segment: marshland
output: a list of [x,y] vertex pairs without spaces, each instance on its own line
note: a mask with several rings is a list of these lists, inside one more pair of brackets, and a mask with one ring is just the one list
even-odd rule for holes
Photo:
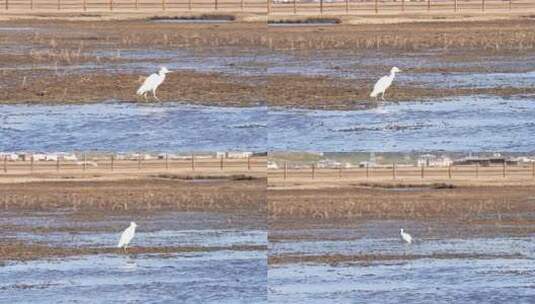
[[[55,20],[45,18],[0,21],[0,38],[3,64],[0,118],[3,122],[0,134],[4,139],[2,150],[21,148],[37,150],[101,150],[109,146],[113,150],[132,151],[144,148],[162,151],[178,150],[331,150],[334,145],[339,151],[372,150],[408,151],[413,150],[461,150],[469,143],[478,151],[499,150],[525,151],[531,144],[533,107],[530,102],[534,84],[532,56],[535,39],[532,17],[519,15],[514,18],[441,20],[377,24],[376,20],[354,24],[344,21],[330,26],[272,26],[262,22],[245,22],[239,20],[217,23],[162,22],[149,19],[103,20],[83,17]],[[143,80],[163,64],[173,71],[157,91],[162,102],[146,102],[134,93]],[[395,65],[402,69],[386,94],[386,102],[377,104],[369,95],[374,83]],[[183,129],[179,139],[173,132],[160,136],[154,132]],[[140,124],[134,131],[124,127],[133,121]],[[96,136],[91,130],[96,128],[108,133]],[[52,136],[58,139],[54,144],[43,146]],[[526,136],[510,137],[512,131]],[[152,125],[166,125],[156,131]],[[207,140],[199,143],[197,134]],[[70,129],[68,134],[61,130],[66,126]],[[149,140],[140,145],[140,138]]]
[[133,93],[144,75],[163,64],[175,71],[161,89],[162,100],[207,105],[250,106],[264,104],[274,106],[323,109],[358,109],[370,104],[369,93],[374,82],[395,64],[403,70],[388,96],[390,101],[414,101],[480,95],[504,97],[532,94],[532,52],[535,45],[535,36],[532,30],[535,23],[528,15],[515,18],[468,22],[469,18],[444,22],[407,22],[395,24],[339,24],[335,26],[273,27],[261,22],[230,22],[222,24],[157,23],[149,19],[113,21],[19,20],[1,21],[0,36],[3,53],[3,103],[79,103],[110,101],[137,101]]
[[[485,182],[461,183],[442,181],[450,187],[441,187],[423,182],[385,181],[372,185],[364,183],[331,183],[323,188],[320,182],[308,188],[305,182],[280,187],[271,185],[268,192],[269,210],[269,298],[278,303],[283,299],[298,303],[320,303],[328,301],[350,303],[357,297],[369,303],[393,303],[392,299],[405,299],[415,303],[440,302],[452,299],[474,304],[488,295],[497,301],[513,299],[528,303],[535,293],[531,278],[535,271],[533,261],[535,226],[532,182],[521,185],[502,185]],[[398,235],[401,227],[415,238],[412,244],[404,244]]]
[[[244,301],[263,302],[266,298],[265,290],[267,271],[266,257],[267,239],[265,177],[258,175],[237,177],[232,174],[203,172],[195,174],[172,174],[129,176],[121,174],[104,179],[87,174],[81,177],[64,174],[64,178],[37,174],[32,181],[4,178],[0,185],[2,196],[0,255],[0,286],[5,299],[22,302],[54,294],[54,301],[70,301],[87,295],[98,301],[123,301],[126,293],[128,301],[152,301],[156,299],[179,298],[191,301],[240,303]],[[121,232],[134,219],[138,225],[135,237],[126,254],[116,246]],[[132,286],[152,289],[151,293],[131,291]],[[112,289],[119,293],[110,295],[107,291]]]
[[[443,302],[451,300],[475,303],[488,296],[497,301],[512,299],[527,303],[535,293],[531,278],[534,272],[535,211],[532,168],[523,175],[519,173],[520,167],[509,167],[510,171],[501,171],[504,167],[481,167],[475,176],[474,166],[436,167],[412,167],[407,164],[414,158],[392,153],[376,153],[377,162],[397,162],[401,165],[393,172],[391,167],[339,169],[318,167],[312,176],[309,164],[323,158],[316,153],[278,153],[273,156],[277,161],[284,160],[291,166],[284,178],[280,169],[268,169],[269,273],[269,297],[275,304],[286,300],[298,303],[320,303],[325,302],[352,303],[356,297],[370,303],[393,303],[403,299],[412,303]],[[365,158],[349,153],[325,153],[323,160],[352,161]],[[408,244],[401,240],[400,232],[402,228],[412,236],[413,242]]]

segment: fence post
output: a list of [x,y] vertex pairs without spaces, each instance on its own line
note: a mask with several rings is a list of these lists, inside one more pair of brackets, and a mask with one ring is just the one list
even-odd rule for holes
[[83,6],[83,10],[86,11],[87,11],[87,1],[85,0],[83,0],[82,4]]
[[192,171],[195,171],[195,156],[196,155],[192,154],[191,159],[191,167]]
[[396,165],[394,162],[392,165],[392,175],[393,179],[396,179]]
[[428,0],[428,6],[427,7],[429,12],[431,9],[431,0]]
[[374,7],[375,13],[378,14],[378,0],[375,0]]
[[58,171],[59,173],[60,169],[60,158],[58,157],[56,161],[56,171]]
[[[113,0],[109,0],[109,7],[110,11],[113,11]],[[84,0],[84,4],[85,2],[87,0]]]
[[250,156],[248,156],[247,159],[247,170],[250,171],[251,169],[251,165]]
[[421,166],[421,179],[424,179],[424,169],[425,167],[423,163]]
[[135,9],[137,10],[139,6],[138,4],[138,0],[135,0]]
[[166,0],[162,0],[162,10],[165,11],[166,9]]
[[452,177],[452,166],[451,163],[448,167],[448,176],[450,180]]
[[476,171],[476,178],[480,177],[479,176],[479,165],[476,161],[475,167]]
[[30,10],[33,10],[34,6],[34,0],[30,0]]
[[485,9],[485,0],[482,0],[482,10],[484,13]]
[[323,14],[323,0],[320,0],[320,15]]
[[311,176],[313,180],[315,177],[315,164],[312,164],[312,173]]
[[504,160],[502,171],[502,177],[505,178],[506,176],[506,161]]
[[345,1],[346,7],[346,14],[349,14],[349,0],[347,0]]
[[61,8],[61,0],[58,0],[57,3],[57,10],[60,10]]
[[9,8],[9,0],[5,0],[5,10],[8,10]]
[[165,156],[165,167],[167,171],[169,168],[168,157],[168,153],[166,153]]
[[367,162],[366,167],[366,177],[368,180],[369,176],[369,165]]
[[287,178],[287,161],[285,161],[284,166],[284,173],[283,177],[284,175],[284,180],[288,179]]
[[402,0],[401,3],[401,11],[404,12],[405,10],[405,0]]
[[138,170],[142,169],[141,168],[141,153],[138,153]]
[[342,177],[342,166],[340,166],[339,169],[339,179],[343,178]]
[[83,171],[86,171],[87,163],[87,159],[85,151],[83,154]]
[[214,0],[215,11],[216,10],[218,10],[218,0]]
[[297,7],[296,0],[293,0],[293,14],[295,15],[297,12]]
[[192,0],[188,0],[188,10],[191,11],[192,9]]
[[240,8],[242,12],[244,9],[244,0],[241,0],[240,4]]
[[4,158],[4,165],[3,167],[4,173],[7,173],[7,155],[5,155]]
[[222,155],[220,159],[220,170],[224,170],[223,169],[224,156]]
[[272,0],[267,0],[267,13],[270,14],[271,14],[272,2]]
[[454,11],[457,12],[458,10],[458,0],[454,0]]
[[34,167],[34,156],[32,153],[30,160],[30,172],[33,173]]
[[512,4],[513,0],[509,0],[509,10],[512,10]]
[[532,178],[535,178],[535,162],[532,162]]
[[113,173],[114,170],[114,155],[112,154],[110,158],[110,168]]

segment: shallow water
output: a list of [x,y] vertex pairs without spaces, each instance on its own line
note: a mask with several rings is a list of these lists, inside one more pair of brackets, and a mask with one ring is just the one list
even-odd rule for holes
[[[486,234],[470,233],[470,227],[451,227],[434,223],[386,221],[375,221],[352,228],[334,229],[279,230],[272,233],[287,239],[270,243],[270,255],[282,254],[317,255],[333,254],[352,255],[392,255],[400,258],[384,261],[327,264],[319,263],[295,263],[268,266],[269,303],[398,303],[406,301],[412,303],[503,303],[510,301],[517,303],[529,303],[535,295],[535,284],[532,279],[535,274],[535,236],[522,236],[512,237],[498,233],[489,234],[490,229],[484,229]],[[412,260],[403,259],[403,255],[445,255],[449,254],[467,255],[471,258],[447,258],[443,259],[425,258]],[[405,227],[415,238],[413,245],[404,245],[399,238],[399,226]],[[300,241],[299,235],[307,239]]]
[[[0,265],[0,303],[225,303],[266,303],[267,269],[266,250],[250,251],[220,250],[202,252],[128,255],[116,254],[104,254],[25,262],[9,262]],[[30,243],[36,242],[56,247],[115,247],[121,232],[133,218],[139,226],[130,246],[137,247],[165,246],[226,247],[237,245],[267,245],[267,234],[263,218],[252,216],[194,212],[169,212],[145,216],[107,216],[101,219],[78,219],[68,212],[19,214],[4,211],[0,216],[0,226],[13,228],[2,232],[2,239],[13,239]],[[62,232],[62,228],[79,228],[75,233]],[[41,230],[48,227],[51,231]]]
[[148,216],[107,216],[101,220],[91,219],[86,220],[76,219],[75,215],[68,212],[34,213],[30,215],[7,212],[0,212],[0,225],[8,227],[14,227],[14,229],[3,231],[2,238],[16,239],[26,242],[36,242],[57,247],[77,247],[81,246],[96,247],[113,247],[117,244],[120,232],[128,226],[130,221],[135,220],[138,225],[135,238],[132,242],[132,246],[155,247],[177,246],[188,247],[225,247],[245,245],[267,245],[267,235],[264,218],[260,216],[243,216],[214,213],[192,212],[170,212]]
[[[396,66],[401,68],[402,72],[396,75],[395,83],[414,86],[452,88],[482,88],[505,87],[530,87],[535,85],[535,70],[534,57],[530,55],[513,57],[494,56],[490,57],[478,56],[478,60],[464,59],[455,60],[456,54],[449,54],[440,50],[432,50],[424,52],[407,52],[392,54],[373,51],[365,51],[357,53],[333,51],[312,52],[304,53],[282,52],[271,58],[267,74],[285,74],[311,76],[326,76],[334,78],[343,78],[370,81],[370,88],[376,79],[388,74],[391,67]],[[444,61],[443,54],[451,55],[453,60]],[[433,70],[437,68],[438,72],[421,72],[428,69]],[[457,54],[462,58],[462,54]]]
[[404,102],[399,104],[387,103],[377,108],[359,111],[288,110],[284,109],[271,110],[269,116],[268,146],[270,150],[357,151],[420,151],[439,150],[462,151],[516,151],[520,152],[533,151],[535,140],[531,135],[535,132],[535,105],[532,98],[503,98],[491,96],[461,97],[435,102]]
[[263,107],[239,108],[194,106],[170,103],[158,104],[106,103],[87,105],[65,105],[59,106],[37,105],[0,105],[0,151],[28,150],[39,151],[95,150],[102,151],[142,151],[146,150],[166,152],[181,151],[211,151],[230,150],[265,151],[267,136],[265,125],[267,109]]
[[404,262],[357,265],[312,265],[294,264],[269,268],[269,303],[441,303],[530,303],[535,296],[535,285],[532,278],[535,274],[534,261],[525,259],[497,259],[438,260],[426,259]]
[[463,151],[497,151],[526,152],[533,151],[535,140],[531,135],[535,133],[535,104],[532,97],[503,98],[493,96],[459,97],[432,102],[421,102],[387,103],[377,108],[357,111],[336,111],[289,109],[261,107],[240,108],[195,106],[171,103],[159,104],[108,103],[87,105],[38,106],[14,105],[0,105],[0,150],[9,151],[27,150],[42,151],[61,151],[86,150],[135,152],[145,150],[165,152],[176,152],[234,150],[264,151],[269,150],[356,151],[386,151],[395,152],[440,150]]
[[1,303],[178,303],[266,303],[267,266],[264,252],[244,252],[220,251],[206,253],[178,254],[164,256],[154,255],[121,256],[117,255],[101,255],[50,261],[38,261],[10,264],[0,268],[0,290],[2,294]]

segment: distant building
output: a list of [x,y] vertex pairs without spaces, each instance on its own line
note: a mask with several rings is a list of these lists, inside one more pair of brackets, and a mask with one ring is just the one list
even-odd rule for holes
[[278,167],[277,163],[272,161],[268,160],[267,164],[267,168],[270,169],[278,169]]
[[432,154],[423,154],[425,155],[420,155],[417,160],[417,166],[422,167],[420,166],[433,167],[445,167],[449,166],[453,164],[453,160],[447,156],[445,155],[441,156],[437,156]]
[[251,152],[226,152],[225,158],[247,158],[252,156],[254,154]]
[[339,162],[335,160],[329,159],[323,159],[317,162],[317,167],[320,168],[338,168],[342,166],[343,165]]
[[475,165],[477,164],[481,166],[501,165],[505,164],[510,165],[517,165],[518,161],[514,159],[506,159],[505,157],[499,156],[485,157],[471,156],[467,156],[469,157],[462,158],[455,161],[454,162],[455,165]]
[[5,152],[0,152],[0,160],[2,160],[6,159],[8,161],[17,161],[19,159],[19,155],[15,153]]

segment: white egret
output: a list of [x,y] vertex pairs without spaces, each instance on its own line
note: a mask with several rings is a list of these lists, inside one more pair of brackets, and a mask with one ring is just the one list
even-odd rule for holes
[[154,73],[152,74],[147,78],[145,80],[142,85],[141,85],[137,91],[137,95],[143,96],[146,101],[147,101],[147,93],[152,92],[153,97],[157,100],[160,101],[156,95],[156,91],[159,86],[163,83],[166,77],[166,74],[171,72],[165,67],[161,67],[161,68],[158,73]]
[[400,68],[394,67],[390,70],[390,75],[384,76],[379,79],[374,86],[373,90],[369,97],[371,97],[375,98],[377,100],[378,95],[381,94],[381,97],[384,102],[384,96],[385,92],[391,85],[395,77],[396,73],[401,72]]
[[406,243],[410,244],[412,243],[412,239],[411,235],[405,232],[403,228],[400,229],[400,234],[402,241],[406,242]]
[[119,248],[123,248],[124,252],[126,253],[126,252],[128,245],[134,237],[135,233],[135,228],[136,230],[137,225],[135,222],[131,222],[129,227],[122,232],[119,242],[117,246]]

